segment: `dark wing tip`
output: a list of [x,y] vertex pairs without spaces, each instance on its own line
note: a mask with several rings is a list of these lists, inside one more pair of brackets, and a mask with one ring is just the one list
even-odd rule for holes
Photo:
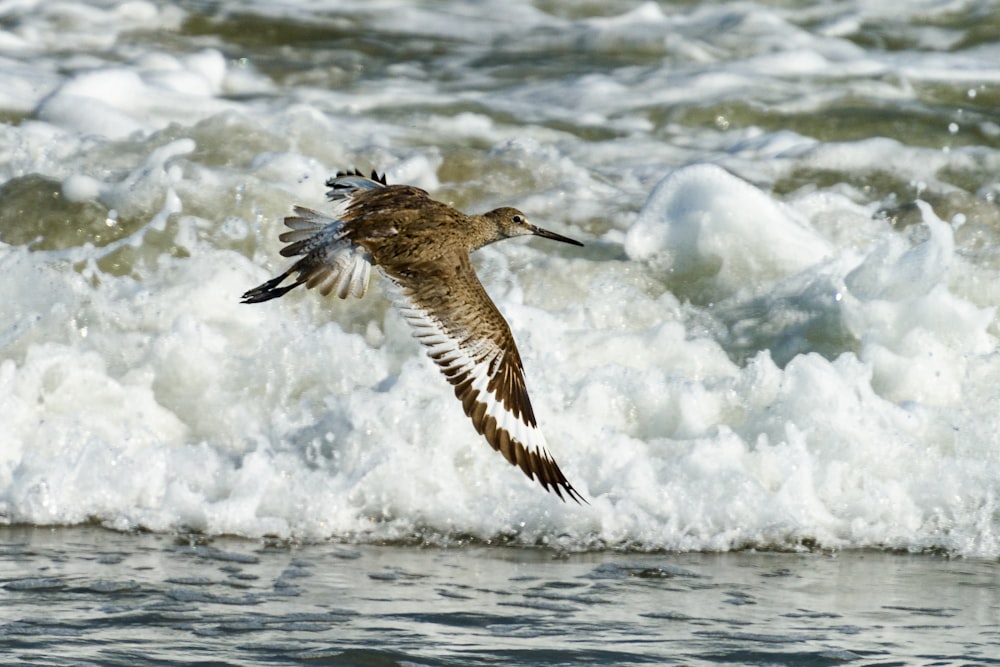
[[351,176],[357,176],[363,178],[369,178],[374,181],[383,185],[387,185],[385,173],[380,175],[376,170],[372,169],[370,176],[366,176],[360,169],[354,167],[354,169],[338,171],[334,177],[328,179],[324,184],[328,187],[334,187],[336,179]]
[[[540,464],[534,472],[534,476],[541,485],[548,491],[554,492],[562,501],[567,502],[563,493],[578,504],[584,504],[589,505],[589,503],[572,485],[565,477],[556,463],[546,451],[541,453],[536,453]],[[526,469],[526,475],[532,476]]]
[[[518,467],[530,479],[534,479],[547,491],[555,493],[565,503],[567,496],[579,504],[589,504],[567,479],[547,450],[539,446],[530,448],[512,435],[508,429],[500,425],[495,417],[489,414],[487,404],[479,399],[479,391],[472,388],[472,381],[467,370],[461,368],[456,372],[450,372],[452,360],[445,358],[436,358],[432,356],[450,383],[454,385],[456,397],[462,402],[464,410],[476,429],[493,449],[501,453],[508,462]],[[537,428],[528,397],[521,383],[521,402],[522,410],[518,418],[527,426],[533,429]],[[493,395],[504,405],[509,414],[514,414],[514,404],[506,397]]]

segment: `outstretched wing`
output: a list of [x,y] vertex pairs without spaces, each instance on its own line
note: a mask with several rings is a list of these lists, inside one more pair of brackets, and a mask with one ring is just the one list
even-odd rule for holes
[[[387,188],[385,176],[372,172],[368,178],[356,170],[339,173],[325,183],[330,187],[326,197],[334,204],[330,216],[308,208],[295,206],[295,215],[284,218],[284,224],[292,230],[281,234],[278,239],[288,244],[280,251],[284,257],[303,256],[297,262],[282,274],[244,293],[242,299],[244,303],[257,303],[279,297],[303,283],[308,288],[317,288],[325,296],[334,291],[339,298],[361,297],[366,293],[370,280],[372,258],[369,252],[352,238],[347,224],[352,218],[350,210],[358,197],[373,190]],[[298,274],[292,283],[280,285],[293,274]]]
[[521,360],[509,327],[477,278],[467,255],[463,253],[455,259],[461,264],[459,272],[437,277],[434,265],[409,266],[406,275],[387,275],[394,302],[414,330],[414,335],[427,349],[428,354],[451,384],[466,413],[479,433],[512,464],[519,466],[525,474],[562,498],[564,493],[577,502],[586,502],[567,480],[547,450],[544,436],[537,426],[526,388]]
[[[280,235],[278,239],[289,244],[280,251],[283,256],[303,256],[282,274],[244,293],[242,299],[244,303],[257,303],[279,297],[303,283],[308,288],[317,288],[325,296],[334,291],[339,298],[361,297],[366,293],[370,280],[372,258],[366,249],[349,238],[344,228],[344,219],[332,218],[311,209],[295,206],[295,216],[286,217],[284,222],[291,230]],[[297,274],[296,280],[287,285],[280,284],[293,273]]]
[[326,192],[327,198],[331,201],[347,200],[359,191],[375,189],[387,186],[385,174],[379,175],[376,171],[372,171],[370,177],[366,177],[361,171],[356,168],[352,171],[339,171],[336,176],[327,180],[325,185],[331,189]]

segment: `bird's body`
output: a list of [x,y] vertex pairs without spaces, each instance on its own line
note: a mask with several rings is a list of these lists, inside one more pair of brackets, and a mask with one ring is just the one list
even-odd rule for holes
[[[331,217],[300,207],[284,223],[292,229],[278,237],[288,243],[281,255],[302,257],[284,273],[243,294],[244,302],[255,303],[281,296],[300,284],[342,297],[365,295],[373,265],[385,276],[392,299],[449,382],[478,432],[512,464],[563,498],[563,492],[578,502],[582,499],[547,452],[544,438],[537,426],[525,385],[521,360],[509,328],[476,276],[468,253],[490,243],[515,236],[535,235],[581,246],[577,241],[531,225],[520,211],[505,207],[472,217],[431,198],[424,190],[408,185],[388,185],[374,173],[368,178],[356,172],[343,172],[327,182],[329,199],[335,203]],[[294,273],[297,278],[288,285],[280,285]]]

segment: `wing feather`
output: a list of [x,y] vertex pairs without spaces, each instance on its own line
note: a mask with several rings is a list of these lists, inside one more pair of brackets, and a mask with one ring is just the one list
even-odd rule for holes
[[[370,253],[362,246],[350,239],[343,218],[328,216],[308,208],[295,206],[294,215],[285,218],[285,225],[292,230],[280,234],[279,240],[289,243],[280,251],[283,256],[303,256],[282,274],[245,293],[242,301],[249,303],[260,302],[281,296],[302,283],[309,289],[316,288],[325,296],[333,292],[340,298],[364,296],[369,285],[372,260]],[[290,285],[279,285],[293,273],[298,275]]]
[[564,493],[577,502],[586,502],[567,480],[547,450],[545,438],[537,425],[525,384],[522,363],[509,327],[476,277],[467,255],[458,258],[460,271],[446,276],[433,276],[434,267],[416,267],[415,275],[387,275],[390,293],[398,309],[411,326],[415,338],[425,346],[427,353],[450,383],[477,431],[512,464],[562,498]]

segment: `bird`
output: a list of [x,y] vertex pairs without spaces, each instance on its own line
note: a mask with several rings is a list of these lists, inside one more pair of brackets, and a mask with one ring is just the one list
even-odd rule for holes
[[301,206],[293,206],[294,215],[283,219],[289,230],[279,235],[282,257],[300,257],[284,272],[241,295],[243,303],[260,303],[282,296],[300,285],[345,299],[363,297],[367,292],[373,267],[377,267],[390,298],[450,385],[478,433],[513,465],[564,501],[587,502],[566,478],[551,455],[537,422],[527,391],[521,358],[508,324],[477,278],[469,254],[483,246],[509,238],[531,235],[582,247],[579,241],[533,225],[519,209],[505,206],[471,216],[431,198],[427,191],[412,185],[390,184],[374,170],[368,177],[356,169],[342,172],[326,181],[328,201],[333,205],[329,215]]

